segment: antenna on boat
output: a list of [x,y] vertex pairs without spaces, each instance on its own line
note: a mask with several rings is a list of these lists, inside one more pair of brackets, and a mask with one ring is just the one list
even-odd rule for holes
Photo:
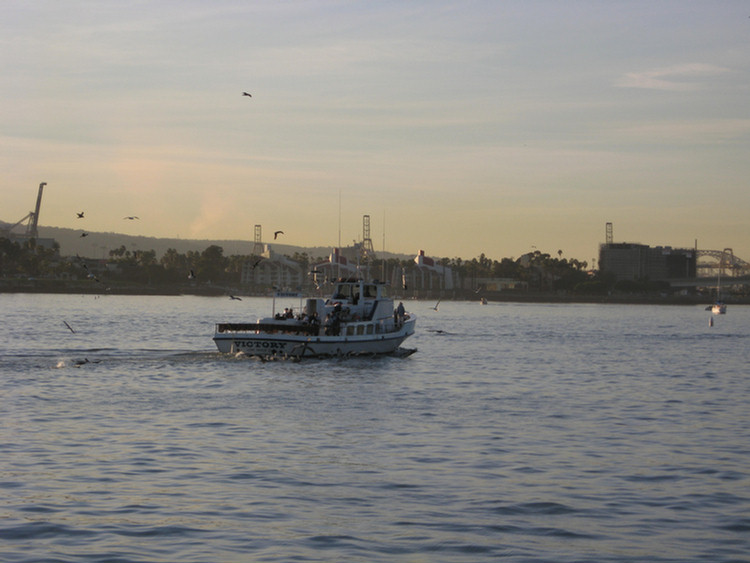
[[[339,251],[341,248],[341,189],[339,189],[339,193],[338,226],[338,245]],[[340,269],[340,262],[337,258],[337,279],[341,278]]]
[[385,251],[386,247],[385,222],[385,209],[383,212],[383,244],[382,267],[382,279],[384,283],[386,279]]

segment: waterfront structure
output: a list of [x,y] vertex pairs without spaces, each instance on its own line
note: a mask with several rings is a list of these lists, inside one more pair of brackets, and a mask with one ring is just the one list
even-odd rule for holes
[[414,285],[415,289],[426,290],[439,290],[452,291],[455,287],[453,270],[450,267],[439,264],[432,258],[426,256],[424,250],[419,250],[418,255],[413,259],[415,265],[414,276]]
[[331,281],[341,278],[359,277],[359,269],[356,263],[345,257],[339,248],[334,248],[327,259],[323,262],[317,263],[312,266],[312,271],[317,284],[327,280]]
[[696,274],[697,254],[695,249],[677,248],[666,246],[651,247],[647,245],[634,243],[620,243],[609,242],[600,245],[599,260],[599,271],[614,275],[616,281],[633,280],[667,281],[676,279],[695,278]]
[[484,292],[489,292],[528,290],[528,282],[511,278],[473,278],[470,284],[465,280],[463,289]]
[[244,262],[241,273],[241,283],[257,286],[273,286],[281,288],[299,288],[306,282],[306,273],[299,263],[273,251],[270,245],[266,244],[260,256],[254,256]]

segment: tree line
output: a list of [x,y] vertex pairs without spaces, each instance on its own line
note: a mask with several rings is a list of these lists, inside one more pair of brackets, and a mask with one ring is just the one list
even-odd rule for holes
[[[615,283],[604,274],[589,271],[587,262],[563,257],[561,249],[556,256],[536,250],[517,259],[512,258],[492,259],[483,253],[478,257],[467,260],[458,257],[437,259],[435,263],[451,268],[458,278],[477,286],[482,278],[505,278],[521,281],[531,291],[560,291],[582,293],[599,293],[611,290]],[[108,280],[138,283],[159,284],[185,283],[189,275],[199,281],[240,286],[243,264],[258,257],[243,255],[225,256],[222,246],[212,245],[200,252],[191,250],[183,254],[170,247],[159,259],[154,250],[130,250],[124,246],[109,251],[106,275]],[[87,261],[79,257],[60,257],[58,244],[51,249],[37,244],[34,239],[18,241],[0,237],[0,276],[6,278],[33,277],[37,278],[78,279],[92,275],[83,265]],[[371,272],[392,271],[397,267],[409,272],[415,265],[412,259],[373,259],[369,264]],[[313,264],[325,261],[327,257],[314,257],[305,252],[296,252],[288,257],[301,265],[304,271],[309,271]],[[640,291],[653,288],[640,286],[630,289]]]

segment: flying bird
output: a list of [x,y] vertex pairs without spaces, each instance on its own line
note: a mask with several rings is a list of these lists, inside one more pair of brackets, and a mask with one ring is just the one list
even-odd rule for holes
[[254,270],[258,264],[262,261],[262,258],[260,258],[255,262],[253,263],[252,268]]
[[438,300],[434,307],[432,308],[436,311],[440,310],[439,309],[438,307],[441,300]]
[[137,216],[127,216],[122,219],[127,220],[136,220],[140,218]]
[[196,279],[194,278],[196,277],[194,272],[191,268],[188,275],[188,279]]
[[75,331],[67,322],[63,320],[63,322],[67,328],[72,332],[70,333],[75,333]]
[[284,232],[280,230],[274,232],[274,240],[276,240],[278,235],[280,234],[284,234]]
[[81,238],[84,237],[88,236],[88,233],[84,232],[82,232],[80,236]]
[[229,298],[232,300],[242,300],[241,298],[233,295],[229,295]]
[[82,211],[83,212],[79,212],[75,213],[77,214],[77,218],[84,218],[84,212]]
[[245,96],[252,97],[250,93],[246,92],[242,92],[244,93],[241,95]]

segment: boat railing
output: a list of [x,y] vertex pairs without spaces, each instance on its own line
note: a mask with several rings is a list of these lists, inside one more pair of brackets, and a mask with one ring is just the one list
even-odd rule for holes
[[220,323],[216,325],[216,333],[223,333],[241,332],[270,333],[305,334],[314,335],[318,334],[319,327],[314,325],[298,324],[270,323]]

